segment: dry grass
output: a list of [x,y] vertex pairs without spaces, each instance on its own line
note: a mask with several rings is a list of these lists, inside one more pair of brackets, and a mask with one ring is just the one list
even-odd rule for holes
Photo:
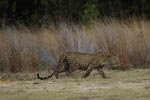
[[55,66],[58,60],[59,56],[63,53],[67,51],[77,51],[81,52],[94,53],[99,51],[106,52],[110,52],[114,54],[120,58],[120,62],[122,65],[119,69],[126,69],[129,67],[141,66],[144,68],[150,68],[150,30],[150,22],[145,21],[141,20],[133,20],[129,22],[113,20],[109,19],[104,21],[93,22],[93,24],[88,26],[71,24],[67,24],[62,22],[58,27],[53,26],[43,27],[39,29],[36,28],[32,29],[27,28],[21,24],[19,27],[9,27],[7,26],[0,29],[0,70],[7,71],[17,72],[19,71],[28,70],[32,71],[37,70],[40,68],[44,68],[48,66]]
[[[96,71],[93,71],[90,76],[85,79],[81,79],[81,75],[82,76],[84,72],[79,71],[73,72],[76,73],[74,78],[68,78],[63,72],[60,76],[60,79],[57,79],[54,77],[48,80],[44,81],[39,80],[35,80],[36,75],[34,74],[36,73],[20,73],[10,74],[12,76],[8,77],[5,76],[9,74],[9,73],[0,73],[1,78],[2,76],[3,82],[0,78],[0,96],[1,96],[0,100],[149,100],[150,98],[150,94],[149,96],[150,90],[150,69],[133,69],[135,70],[124,71],[108,70],[110,71],[106,70],[105,71],[107,75],[112,77],[108,79],[104,79],[100,77],[102,76]],[[48,73],[45,72],[41,72],[43,73],[43,75]],[[13,79],[15,79],[13,81],[9,81]],[[26,78],[25,80],[23,79]]]

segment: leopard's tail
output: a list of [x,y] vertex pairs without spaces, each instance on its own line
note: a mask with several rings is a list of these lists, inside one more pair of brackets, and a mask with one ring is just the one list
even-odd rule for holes
[[37,77],[37,78],[41,80],[45,80],[52,77],[54,75],[56,71],[55,71],[49,75],[45,77],[41,77],[38,72]]
[[[45,77],[40,77],[39,73],[37,74],[37,78],[41,80],[46,80],[46,79],[50,78],[57,73],[59,73],[63,72],[68,69],[69,65],[68,67],[65,62],[66,56],[64,55],[62,55],[59,60],[58,64],[54,72],[49,75]],[[65,63],[66,67],[64,69],[64,65]]]

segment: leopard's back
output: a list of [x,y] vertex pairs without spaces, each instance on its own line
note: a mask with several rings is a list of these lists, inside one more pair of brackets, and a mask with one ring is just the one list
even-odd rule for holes
[[94,56],[95,55],[86,53],[72,52],[68,52],[70,53],[66,53],[65,57],[66,55],[66,60],[70,65],[72,67],[79,67],[77,68],[87,66],[91,63],[94,58]]

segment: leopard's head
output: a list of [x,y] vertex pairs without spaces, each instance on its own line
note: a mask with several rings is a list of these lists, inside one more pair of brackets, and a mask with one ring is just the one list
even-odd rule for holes
[[108,60],[109,64],[112,65],[118,65],[119,64],[119,60],[118,57],[114,56],[111,56]]
[[109,53],[105,54],[104,54],[106,61],[108,65],[118,65],[119,63],[119,59],[116,55]]

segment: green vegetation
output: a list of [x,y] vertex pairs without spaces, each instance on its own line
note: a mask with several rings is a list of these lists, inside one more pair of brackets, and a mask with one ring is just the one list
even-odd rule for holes
[[0,0],[0,18],[2,19],[6,19],[7,21],[12,23],[15,20],[25,21],[27,23],[32,22],[37,23],[37,21],[40,22],[39,19],[55,22],[62,20],[71,20],[77,22],[83,21],[84,22],[90,21],[91,19],[107,17],[111,17],[115,18],[124,19],[134,17],[150,18],[150,1],[148,0],[100,0]]

